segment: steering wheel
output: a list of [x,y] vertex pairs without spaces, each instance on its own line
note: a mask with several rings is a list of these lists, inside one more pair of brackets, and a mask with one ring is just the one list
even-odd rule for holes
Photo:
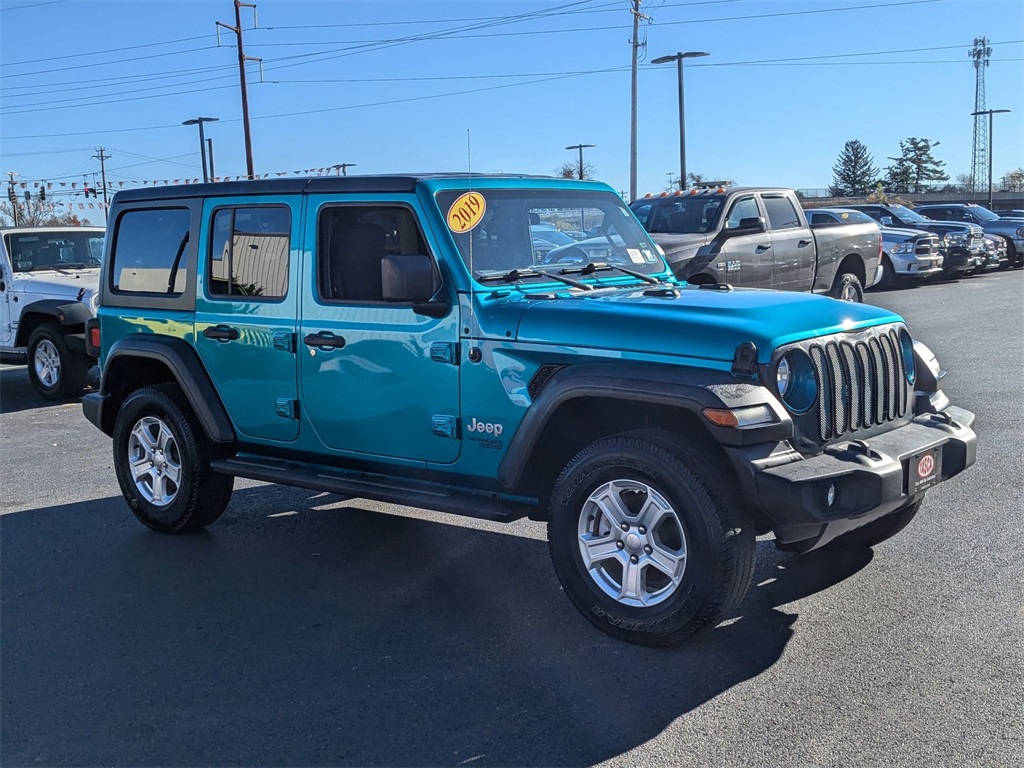
[[582,247],[574,245],[568,245],[558,252],[550,251],[544,256],[543,263],[548,264],[573,264],[584,265],[590,262],[590,257]]

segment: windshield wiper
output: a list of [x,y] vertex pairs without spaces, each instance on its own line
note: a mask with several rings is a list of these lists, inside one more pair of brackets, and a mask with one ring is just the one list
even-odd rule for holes
[[651,284],[660,284],[664,281],[643,273],[615,265],[612,265],[600,262],[591,262],[581,267],[565,268],[559,271],[560,274],[565,274],[578,273],[584,276],[592,274],[600,270],[616,270]]
[[512,282],[531,277],[544,277],[587,291],[595,289],[592,285],[557,274],[541,270],[527,269],[514,269],[510,271],[482,274],[478,273],[478,279],[482,282],[497,281]]

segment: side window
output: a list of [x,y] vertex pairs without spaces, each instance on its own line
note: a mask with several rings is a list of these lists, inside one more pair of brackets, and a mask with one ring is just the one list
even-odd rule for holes
[[214,212],[210,236],[211,245],[207,273],[207,284],[210,295],[216,297],[249,297],[263,299],[279,299],[287,296],[290,247],[290,209],[285,206],[242,206],[218,209]]
[[407,206],[341,206],[325,208],[320,213],[318,224],[318,293],[321,300],[328,301],[384,303],[381,270],[382,259],[388,255],[429,254],[414,214]]
[[763,199],[768,216],[770,228],[776,230],[800,227],[800,219],[791,201],[783,196],[774,196],[764,195]]
[[632,208],[633,213],[646,229],[651,215],[652,207],[652,203],[645,203]]
[[111,287],[113,291],[125,293],[154,293],[178,296],[184,292],[189,264],[188,242],[191,219],[189,209],[175,208],[171,209],[143,209],[124,212],[118,222],[112,254]]
[[751,218],[760,219],[760,213],[755,198],[751,196],[738,199],[733,205],[726,222],[725,229],[734,229],[739,228],[742,220]]
[[813,226],[827,226],[839,223],[834,218],[827,214],[821,213],[811,213],[811,219],[810,224]]

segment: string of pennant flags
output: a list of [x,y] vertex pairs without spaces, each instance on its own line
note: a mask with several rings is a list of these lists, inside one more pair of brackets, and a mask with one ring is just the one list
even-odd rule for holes
[[[203,183],[201,178],[178,178],[169,179],[137,179],[116,181],[107,180],[107,189],[121,189],[127,185],[138,186],[149,186],[191,184]],[[76,190],[80,187],[92,189],[103,185],[84,182],[77,182],[20,181],[14,184],[24,190],[43,187],[47,190]],[[256,174],[254,178],[266,179],[272,177],[281,177],[290,175],[301,176],[320,176],[329,175],[333,172],[341,173],[337,167],[324,167],[290,171],[281,171],[261,174]],[[246,175],[213,177],[210,182],[223,182],[249,179]]]

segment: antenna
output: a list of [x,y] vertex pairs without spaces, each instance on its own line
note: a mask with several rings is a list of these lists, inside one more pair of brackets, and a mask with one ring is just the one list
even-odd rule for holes
[[[475,315],[475,274],[473,268],[473,243],[474,241],[472,229],[468,233],[468,264],[470,280],[469,286],[470,290],[469,297],[469,322],[468,326],[471,330],[473,336],[479,336],[479,329]],[[469,191],[472,192],[471,138],[471,131],[468,127],[466,131],[467,137],[467,170]]]

